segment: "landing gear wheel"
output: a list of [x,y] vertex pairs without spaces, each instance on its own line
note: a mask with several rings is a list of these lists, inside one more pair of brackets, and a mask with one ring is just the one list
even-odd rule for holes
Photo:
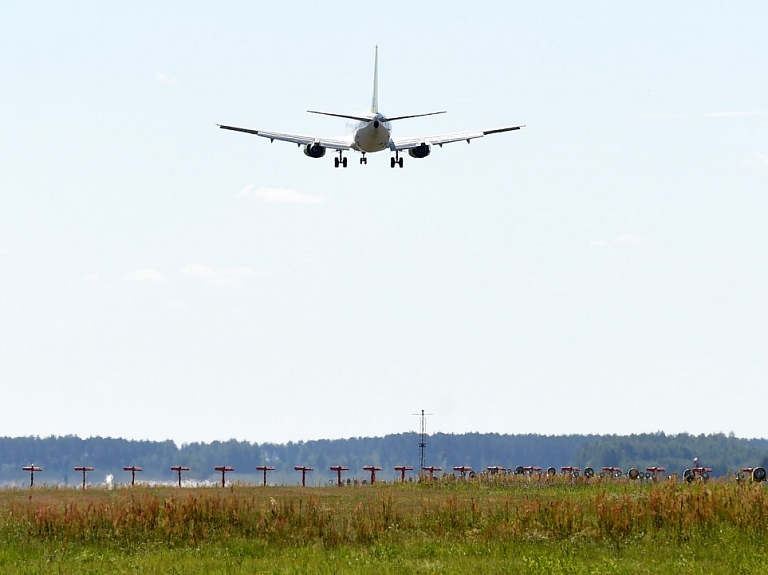
[[334,164],[335,168],[338,168],[340,163],[340,159],[339,158],[335,158],[334,160]]
[[399,160],[397,162],[400,168],[403,168],[403,158],[399,158]]
[[391,160],[391,168],[393,168],[395,167],[395,163],[396,161],[394,157],[392,157]]
[[343,168],[346,168],[347,166],[347,160],[348,160],[345,156],[343,159],[342,157],[342,162]]
[[361,165],[366,164],[367,166],[367,158],[364,156],[360,158],[360,163]]

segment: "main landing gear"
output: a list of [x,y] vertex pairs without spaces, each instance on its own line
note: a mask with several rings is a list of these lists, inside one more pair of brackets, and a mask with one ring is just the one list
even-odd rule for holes
[[339,158],[335,158],[334,162],[335,168],[339,168],[340,164],[343,168],[347,168],[347,158],[343,156],[342,150],[338,150]]
[[398,157],[400,156],[398,151],[395,152],[395,157],[391,157],[391,168],[394,168],[397,164],[401,169],[403,166],[403,158]]

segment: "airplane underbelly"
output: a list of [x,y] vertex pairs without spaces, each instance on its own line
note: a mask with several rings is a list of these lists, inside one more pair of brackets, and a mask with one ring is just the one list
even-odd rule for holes
[[387,149],[390,137],[388,130],[382,126],[375,128],[369,126],[356,131],[354,139],[356,145],[361,152],[376,152]]

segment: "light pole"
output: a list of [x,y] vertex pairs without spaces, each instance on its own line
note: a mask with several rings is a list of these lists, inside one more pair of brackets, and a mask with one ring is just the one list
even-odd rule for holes
[[83,476],[82,487],[83,490],[87,489],[86,488],[86,475],[88,471],[93,471],[95,467],[85,466],[74,467],[75,472],[76,471],[81,471]]
[[375,475],[377,471],[381,471],[382,469],[381,467],[375,466],[364,466],[363,469],[371,472],[371,479],[370,483],[373,484],[375,483]]
[[134,466],[125,466],[127,467],[123,467],[124,471],[130,471],[132,475],[131,487],[135,487],[135,473],[143,471],[144,470],[140,467]]
[[21,469],[30,472],[30,487],[33,487],[34,483],[34,473],[36,472],[40,472],[43,470],[42,467],[38,467],[32,464],[33,465],[25,466]]
[[294,469],[302,472],[302,487],[305,487],[305,481],[306,473],[309,472],[313,471],[313,468],[308,466],[295,466]]
[[395,470],[400,472],[401,474],[401,482],[405,482],[405,475],[407,471],[412,471],[414,467],[410,466],[405,466],[401,465],[399,466],[395,466],[394,468]]
[[337,472],[337,486],[341,487],[342,485],[341,475],[342,471],[346,471],[350,468],[344,466],[338,465],[334,466],[330,466],[330,469]]
[[256,469],[263,472],[263,485],[266,486],[267,484],[267,472],[269,471],[273,471],[276,469],[272,466],[257,466]]
[[189,467],[182,466],[178,465],[174,466],[169,467],[172,471],[176,471],[178,475],[178,487],[181,487],[182,481],[182,471],[189,471]]
[[234,471],[234,467],[228,466],[216,466],[214,469],[217,471],[221,472],[222,477],[221,484],[222,488],[225,487],[225,476],[226,472],[229,472]]

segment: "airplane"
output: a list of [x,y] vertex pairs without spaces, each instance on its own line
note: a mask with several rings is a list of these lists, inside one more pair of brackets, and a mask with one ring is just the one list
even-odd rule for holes
[[375,52],[373,95],[369,113],[365,115],[351,115],[308,110],[310,113],[354,120],[358,122],[351,136],[333,138],[296,135],[217,124],[222,129],[254,134],[269,139],[294,143],[304,148],[304,154],[312,158],[322,158],[329,148],[338,154],[334,163],[335,167],[347,168],[347,158],[343,153],[350,150],[362,153],[360,164],[367,164],[366,153],[373,153],[389,149],[393,154],[390,164],[391,168],[403,167],[403,159],[399,153],[407,151],[412,158],[420,159],[429,156],[433,147],[455,142],[465,141],[469,144],[471,140],[493,134],[517,130],[525,125],[459,133],[420,137],[392,138],[392,122],[400,120],[447,113],[443,111],[388,117],[378,111],[378,45]]

